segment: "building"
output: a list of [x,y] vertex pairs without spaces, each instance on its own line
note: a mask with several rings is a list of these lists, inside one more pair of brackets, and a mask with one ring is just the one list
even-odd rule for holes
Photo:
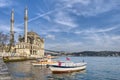
[[[43,39],[36,33],[32,31],[28,32],[27,28],[28,26],[28,10],[29,9],[25,8],[24,19],[24,36],[23,37],[20,35],[17,43],[15,44],[13,50],[14,48],[15,53],[17,53],[21,56],[25,56],[36,57],[43,57],[44,55],[44,39]],[[10,41],[11,47],[13,45],[14,37],[14,11],[12,9],[11,19],[11,23],[10,34],[11,38],[10,36]]]
[[16,53],[20,53],[22,55],[20,56],[25,56],[38,57],[43,57],[44,55],[44,40],[42,38],[41,39],[37,33],[30,31],[32,32],[27,32],[27,42],[24,42],[24,37],[19,37],[19,41],[16,45],[15,50],[16,48],[15,52],[16,50]]

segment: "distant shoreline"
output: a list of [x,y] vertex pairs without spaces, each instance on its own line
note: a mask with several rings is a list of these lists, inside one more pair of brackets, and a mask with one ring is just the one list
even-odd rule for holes
[[120,57],[120,52],[114,51],[85,51],[81,52],[74,52],[70,53],[64,52],[58,52],[60,53],[56,52],[57,53],[59,54],[50,53],[46,53],[46,54],[50,54],[54,56],[76,56],[87,57],[85,56],[92,57]]

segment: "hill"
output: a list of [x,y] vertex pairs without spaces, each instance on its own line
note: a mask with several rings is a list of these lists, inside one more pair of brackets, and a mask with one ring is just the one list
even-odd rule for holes
[[[120,52],[117,51],[83,51],[83,52],[72,52],[72,53],[68,53],[63,51],[52,51],[52,52],[47,52],[46,54],[50,54],[55,56],[120,56]],[[54,53],[53,53],[54,52]]]

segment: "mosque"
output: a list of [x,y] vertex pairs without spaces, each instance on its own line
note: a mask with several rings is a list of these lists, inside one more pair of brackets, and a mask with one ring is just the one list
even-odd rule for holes
[[42,38],[36,33],[32,31],[29,32],[27,28],[28,28],[28,10],[29,9],[25,8],[24,15],[24,35],[22,36],[20,35],[18,39],[18,42],[16,43],[14,43],[14,10],[12,10],[11,14],[11,18],[10,23],[11,21],[10,32],[10,47],[11,45],[10,51],[13,52],[14,52],[20,55],[21,56],[37,57],[43,57],[44,55],[44,39]]

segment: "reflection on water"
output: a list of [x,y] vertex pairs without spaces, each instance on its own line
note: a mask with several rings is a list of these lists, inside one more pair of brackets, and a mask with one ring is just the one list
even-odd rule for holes
[[47,80],[47,75],[48,77],[51,73],[48,67],[47,69],[44,65],[44,67],[38,66],[32,66],[33,70],[32,68],[33,72],[34,76],[33,74],[33,80]]
[[12,76],[13,80],[33,80],[31,76],[33,76],[32,69],[31,65],[30,67],[31,63],[28,61],[24,61],[26,62],[19,62],[7,63],[9,70]]
[[30,61],[26,61],[22,62],[18,62],[10,63],[7,64],[9,68],[9,70],[12,76],[13,80],[46,80],[46,75],[49,75],[50,74],[50,70],[44,66],[45,67],[37,66],[32,66]]
[[85,71],[79,72],[70,73],[64,74],[66,73],[62,74],[52,74],[52,73],[49,69],[49,68],[44,67],[46,66],[41,67],[43,66],[35,66],[31,65],[31,61],[26,61],[22,62],[19,62],[7,63],[7,65],[9,68],[9,70],[12,76],[13,80],[74,80],[75,78],[75,76],[76,74],[85,73]]
[[82,71],[69,73],[57,74],[52,74],[52,76],[54,79],[55,80],[75,80],[76,79],[76,75],[78,75],[83,74],[87,71],[85,70]]

